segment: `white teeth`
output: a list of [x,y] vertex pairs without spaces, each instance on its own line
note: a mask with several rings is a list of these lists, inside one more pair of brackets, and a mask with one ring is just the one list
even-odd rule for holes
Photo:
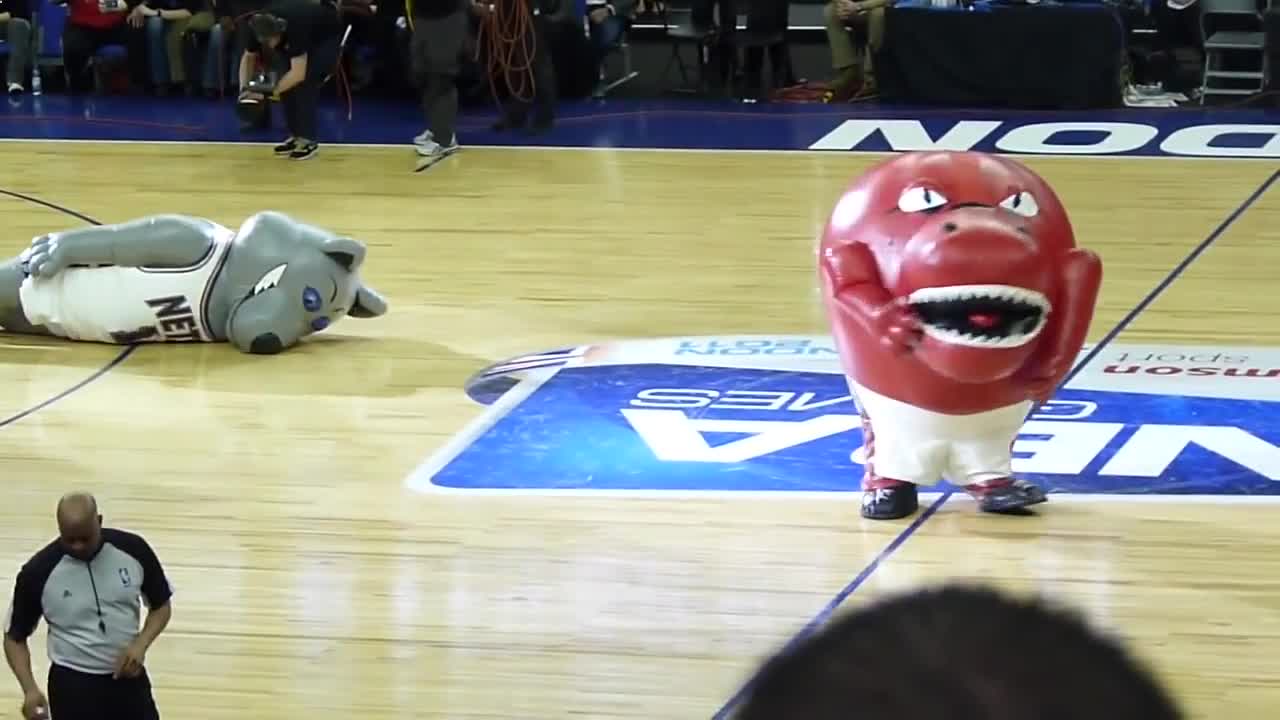
[[1023,302],[1035,305],[1047,312],[1050,308],[1049,300],[1041,293],[1023,288],[1004,285],[959,285],[953,286],[922,288],[911,293],[908,297],[908,302],[937,302],[979,298],[1001,298]]
[[1030,333],[1018,334],[1002,337],[983,337],[948,329],[925,324],[923,328],[925,334],[948,344],[972,347],[997,349],[1019,347],[1029,342],[1039,334],[1045,324],[1043,318]]
[[957,301],[984,298],[998,298],[1029,304],[1040,308],[1041,313],[1034,328],[1028,332],[999,337],[982,336],[928,324],[924,324],[924,332],[931,337],[949,344],[980,348],[1010,348],[1022,346],[1034,339],[1044,329],[1051,307],[1048,298],[1041,293],[1023,288],[1003,285],[959,285],[953,286],[923,288],[912,293],[907,297],[910,303]]

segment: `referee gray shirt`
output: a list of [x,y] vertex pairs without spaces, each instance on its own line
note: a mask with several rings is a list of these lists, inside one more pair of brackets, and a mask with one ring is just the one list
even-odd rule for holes
[[139,632],[142,601],[151,609],[163,607],[171,599],[172,591],[159,560],[147,542],[138,535],[117,529],[103,528],[101,532],[102,545],[94,557],[86,562],[67,554],[59,541],[53,541],[25,562],[18,575],[5,634],[16,641],[24,641],[32,635],[43,616],[48,626],[48,654],[51,663],[73,670],[94,674],[112,674],[120,657]]

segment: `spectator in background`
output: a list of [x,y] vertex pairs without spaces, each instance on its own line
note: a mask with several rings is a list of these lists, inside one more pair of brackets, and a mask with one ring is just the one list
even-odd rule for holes
[[71,92],[81,92],[92,88],[93,84],[88,72],[90,59],[104,46],[119,45],[126,48],[129,79],[136,90],[147,86],[146,40],[144,27],[147,16],[141,11],[139,0],[68,0],[69,11],[63,34],[63,60]]
[[[500,111],[501,117],[491,128],[496,131],[528,129],[533,135],[545,133],[553,127],[557,88],[557,80],[552,58],[552,45],[561,28],[576,24],[577,33],[582,31],[580,21],[574,22],[575,8],[573,0],[532,0],[534,15],[527,31],[533,38],[516,40],[533,49],[530,61],[532,76],[531,97],[521,97],[514,93],[505,80],[499,80]],[[511,75],[520,75],[523,71],[513,71]],[[524,63],[517,54],[517,63]]]
[[588,0],[587,15],[591,42],[595,55],[596,76],[602,73],[605,60],[610,50],[619,44],[623,35],[630,26],[638,7],[637,0],[615,0],[598,3]]
[[824,628],[766,662],[734,720],[1011,720],[1179,720],[1184,716],[1157,678],[1117,641],[1094,630],[1078,614],[1053,608],[1034,600],[1018,600],[989,589],[955,585],[884,599],[831,620]]
[[9,51],[6,59],[7,65],[7,88],[10,96],[21,94],[25,89],[24,83],[32,55],[34,34],[32,30],[30,6],[28,0],[0,0],[0,37],[7,41]]
[[[225,5],[225,10],[218,11],[223,34],[231,39],[230,47],[228,52],[230,71],[228,84],[234,93],[239,87],[240,59],[248,46],[252,33],[247,20],[254,14],[266,8],[268,0],[218,0]],[[224,14],[230,18],[223,18]]]
[[183,46],[185,33],[189,30],[200,32],[207,31],[213,26],[214,20],[211,6],[206,4],[207,0],[144,0],[139,7],[147,17],[146,28],[152,84],[157,93],[162,95],[175,91],[180,93],[187,82]]
[[462,52],[468,29],[468,13],[472,0],[407,0],[406,13],[412,34],[410,40],[410,60],[412,84],[419,89],[426,128],[412,140],[421,159],[419,167],[423,169],[457,151],[456,124],[458,105],[457,77],[459,72]]
[[254,74],[260,57],[268,51],[272,57],[269,66],[278,67],[283,71],[275,85],[275,94],[281,99],[290,136],[274,149],[274,153],[295,160],[309,159],[318,149],[318,103],[321,82],[336,68],[342,29],[336,6],[314,0],[276,0],[249,20],[253,30],[240,63],[238,83],[243,95],[247,83]]
[[832,0],[825,6],[824,15],[832,63],[836,76],[825,102],[841,102],[875,95],[877,90],[873,69],[873,57],[880,50],[883,41],[885,9],[893,5],[895,0]]
[[1155,0],[1151,3],[1150,10],[1155,29],[1155,56],[1152,60],[1155,79],[1165,91],[1198,93],[1202,78],[1197,74],[1183,71],[1176,52],[1180,49],[1194,52],[1201,65],[1204,61],[1203,39],[1201,33],[1201,9],[1196,0]]
[[[220,81],[227,77],[228,67],[238,76],[238,62],[240,55],[227,53],[227,49],[235,31],[235,21],[231,14],[230,4],[225,0],[204,0],[210,17],[205,59],[202,65],[202,87],[208,96],[214,96],[219,89]],[[200,32],[189,27],[187,32]],[[228,58],[236,58],[236,63],[230,62]]]

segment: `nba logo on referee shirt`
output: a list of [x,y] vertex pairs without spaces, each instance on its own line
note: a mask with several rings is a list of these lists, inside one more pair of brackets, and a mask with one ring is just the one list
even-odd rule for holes
[[123,586],[128,587],[131,581],[130,575],[127,568],[119,568],[118,571]]
[[[861,425],[829,337],[759,336],[644,340],[572,348],[519,357],[484,369],[467,382],[466,393],[489,410],[414,471],[407,485],[421,491],[579,493],[605,492],[838,493],[861,489]],[[1155,495],[1280,495],[1280,352],[1272,348],[1194,348],[1112,345],[1103,349],[1054,399],[1031,414],[1014,445],[1014,471],[1054,492]]]

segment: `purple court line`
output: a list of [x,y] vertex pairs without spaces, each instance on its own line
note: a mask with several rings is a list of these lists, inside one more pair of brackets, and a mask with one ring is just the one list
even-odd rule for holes
[[[10,425],[45,408],[74,393],[98,379],[122,363],[138,348],[135,344],[127,347],[106,364],[81,381],[35,405],[8,417],[0,418],[0,429]],[[20,193],[0,188],[0,194],[36,204],[71,216],[93,225],[101,225],[102,223],[86,215],[59,205]]]
[[152,129],[163,129],[180,130],[192,132],[204,130],[206,126],[200,125],[184,125],[180,124],[123,119],[103,118],[86,118],[78,116],[41,114],[42,115],[10,115],[0,116],[0,122],[46,122],[77,123],[93,125],[118,125],[144,127]]
[[[1148,307],[1206,250],[1252,206],[1280,177],[1280,170],[1276,170],[1177,265],[1098,342],[1064,379],[1060,387],[1068,383]],[[905,528],[777,652],[786,653],[808,637],[829,618],[844,601],[861,587],[872,574],[899,548],[926,523],[956,491],[949,489]],[[758,670],[713,716],[713,720],[726,720],[731,712],[752,690],[758,678]]]

